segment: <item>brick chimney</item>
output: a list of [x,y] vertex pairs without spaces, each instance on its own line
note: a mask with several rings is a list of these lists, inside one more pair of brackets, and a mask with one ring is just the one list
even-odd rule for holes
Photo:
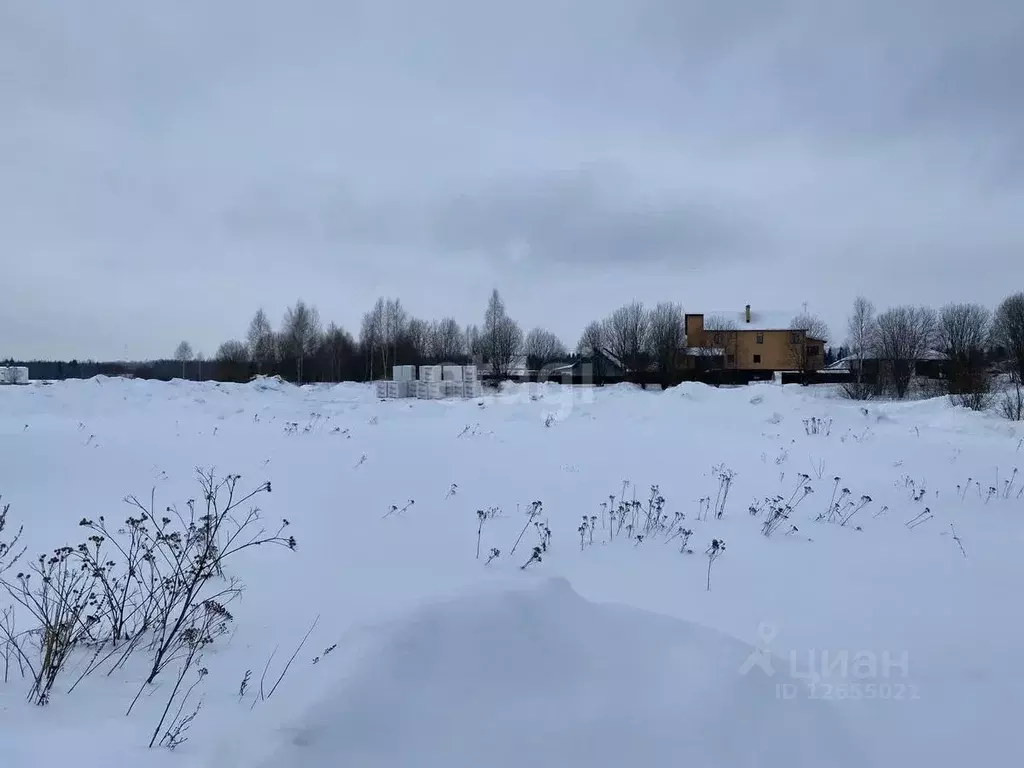
[[745,308],[745,321],[748,325],[751,321],[751,305],[746,303]]

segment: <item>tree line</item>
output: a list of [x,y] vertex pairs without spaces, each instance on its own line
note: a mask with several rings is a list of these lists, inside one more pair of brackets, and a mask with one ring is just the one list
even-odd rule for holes
[[[225,381],[247,381],[255,375],[277,375],[296,383],[372,380],[389,376],[393,364],[482,363],[496,377],[509,377],[520,365],[532,371],[581,358],[592,362],[594,375],[601,378],[610,359],[631,371],[673,372],[679,368],[685,355],[707,356],[709,365],[730,366],[720,348],[739,327],[729,318],[706,316],[704,345],[717,349],[688,349],[683,305],[669,300],[650,306],[635,300],[586,325],[572,352],[555,333],[539,325],[526,332],[509,314],[498,290],[492,291],[479,324],[462,325],[454,316],[428,320],[412,316],[398,298],[382,297],[363,315],[357,337],[335,323],[324,324],[317,308],[300,299],[286,311],[276,329],[263,308],[254,313],[244,338],[225,341],[208,361],[185,340],[176,349],[172,361],[157,361],[133,366],[137,376],[207,378]],[[918,362],[937,352],[944,356],[948,391],[958,404],[977,409],[987,408],[998,395],[1007,414],[1024,412],[1024,291],[1006,297],[994,311],[975,303],[951,303],[937,310],[926,306],[902,305],[879,312],[868,298],[857,297],[847,322],[846,337],[837,352],[852,359],[850,383],[843,388],[849,398],[862,399],[880,396],[907,397]],[[805,311],[793,317],[790,328],[806,330],[807,336],[827,344],[833,342],[829,327],[818,317]],[[72,364],[55,363],[65,376],[120,372],[115,364]],[[792,368],[803,371],[808,364],[805,346],[793,345]]]
[[[333,323],[324,326],[317,309],[301,300],[287,310],[276,330],[262,308],[252,318],[245,339],[231,339],[220,345],[212,362],[211,377],[228,380],[247,380],[253,375],[278,375],[295,382],[358,380],[370,380],[389,376],[393,365],[460,364],[474,362],[485,366],[497,378],[507,378],[520,366],[533,371],[583,357],[600,367],[606,359],[598,350],[604,350],[631,370],[675,371],[685,353],[686,332],[683,307],[676,302],[662,302],[650,308],[633,301],[586,327],[572,352],[554,332],[539,326],[526,331],[508,313],[502,295],[495,289],[489,297],[481,323],[462,326],[454,317],[426,320],[411,315],[398,298],[380,298],[362,318],[358,338]],[[175,351],[174,359],[186,367],[196,357],[191,345],[184,340]]]
[[955,403],[976,410],[988,409],[995,399],[1004,415],[1017,421],[1024,417],[1024,291],[1007,296],[993,311],[978,303],[950,303],[937,310],[926,306],[901,305],[878,312],[872,302],[863,296],[855,299],[847,324],[846,352],[851,364],[851,380],[843,389],[850,398],[862,400],[886,394],[901,399],[908,395],[918,362],[938,354],[942,357],[944,376],[942,383]]
[[[244,381],[255,375],[276,375],[297,383],[387,378],[393,365],[463,364],[486,361],[498,376],[508,376],[523,355],[530,366],[542,366],[569,356],[565,347],[555,334],[539,326],[524,335],[519,325],[509,317],[499,291],[492,292],[481,324],[462,325],[453,317],[428,320],[410,315],[399,298],[381,298],[363,315],[358,337],[334,323],[323,324],[318,308],[300,300],[287,309],[277,330],[262,308],[251,319],[245,339],[231,339],[221,344],[215,353],[213,378]],[[186,366],[195,356],[189,342],[182,341],[173,358]]]

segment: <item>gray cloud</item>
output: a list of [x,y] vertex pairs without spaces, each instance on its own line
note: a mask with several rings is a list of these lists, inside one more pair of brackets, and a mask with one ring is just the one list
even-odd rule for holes
[[632,196],[616,185],[614,176],[608,179],[595,172],[586,171],[552,175],[525,180],[511,180],[481,189],[471,189],[442,206],[432,219],[433,231],[441,250],[475,252],[492,256],[513,255],[543,264],[559,263],[598,268],[612,264],[656,264],[664,268],[702,265],[722,257],[733,258],[756,243],[753,223],[744,220],[741,210],[715,207],[709,200],[661,200],[640,193]]
[[[866,291],[879,303],[970,299],[993,303],[1024,274],[1019,216],[1024,207],[1024,102],[1017,94],[1024,58],[1024,5],[996,0],[906,0],[898,4],[859,0],[525,0],[515,4],[456,0],[297,0],[291,3],[183,0],[156,9],[127,0],[17,0],[0,5],[0,274],[5,290],[0,312],[5,355],[113,356],[166,354],[184,336],[206,350],[241,330],[257,305],[277,315],[299,295],[318,304],[323,314],[353,328],[378,293],[400,294],[413,311],[478,319],[488,289],[497,285],[526,324],[543,323],[571,339],[587,320],[630,298],[680,300],[690,308],[811,305],[839,328],[853,294]],[[590,298],[584,307],[564,304],[565,285]]]

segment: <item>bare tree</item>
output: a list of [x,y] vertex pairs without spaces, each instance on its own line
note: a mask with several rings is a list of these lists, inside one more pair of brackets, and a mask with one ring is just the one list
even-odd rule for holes
[[668,374],[678,369],[685,354],[686,339],[685,316],[681,305],[673,302],[660,302],[649,313],[649,329],[647,341],[648,353],[660,373]]
[[1019,421],[1024,420],[1024,388],[1021,377],[1017,371],[1013,371],[1011,375],[1010,388],[1003,393],[1003,398],[1000,404],[1000,410],[1003,416],[1010,420]]
[[492,372],[499,378],[507,378],[522,352],[523,342],[523,333],[517,323],[507,316],[504,304],[496,288],[489,299],[481,340],[485,357],[491,365]]
[[507,315],[504,302],[497,289],[494,289],[489,299],[485,314],[484,322],[482,332],[482,339],[481,339],[488,354],[496,342],[490,337],[495,334],[500,326],[501,322]]
[[851,351],[851,356],[856,364],[856,381],[845,387],[846,394],[852,399],[867,399],[872,392],[864,381],[864,363],[875,353],[878,331],[873,302],[859,295],[854,302],[853,309],[847,324],[847,342]]
[[348,361],[355,356],[355,342],[347,332],[331,322],[326,330],[321,340],[320,349],[320,355],[328,371],[328,378],[332,381],[341,381],[343,377],[343,371]]
[[642,371],[646,366],[646,354],[650,329],[650,316],[642,302],[634,301],[617,309],[605,319],[603,327],[605,342],[609,351],[616,357],[631,371]]
[[264,310],[260,308],[251,320],[247,334],[248,346],[252,361],[256,363],[257,371],[261,373],[271,368],[276,361],[277,357],[276,341],[272,327]]
[[988,406],[991,392],[991,380],[986,371],[985,350],[991,336],[992,313],[984,306],[968,303],[952,303],[943,307],[939,313],[938,334],[940,346],[949,357],[951,363],[950,382],[950,396],[956,404],[976,410],[983,410]]
[[377,360],[380,364],[382,375],[386,377],[393,365],[397,364],[399,346],[409,341],[409,317],[399,298],[389,299],[380,296],[375,303],[373,308],[364,315],[361,327],[360,342],[367,357],[368,375],[373,377]]
[[711,361],[720,360],[723,368],[731,365],[736,365],[738,350],[739,326],[737,322],[729,318],[717,315],[712,315],[704,319],[704,333],[697,346],[701,356]]
[[798,343],[791,342],[789,347],[791,364],[800,371],[809,372],[813,369],[813,355],[809,354],[810,341],[816,341],[821,343],[823,354],[825,346],[832,338],[827,324],[819,317],[811,313],[804,312],[791,319],[790,328],[794,331],[804,331],[804,338]]
[[221,344],[216,353],[214,359],[215,376],[219,381],[246,381],[249,373],[249,350],[244,342],[237,340],[230,340]]
[[534,328],[526,336],[524,350],[527,360],[527,366],[532,370],[539,370],[552,363],[564,360],[567,355],[567,351],[564,344],[554,333],[542,328]]
[[604,325],[599,321],[593,321],[585,327],[577,344],[576,353],[580,358],[587,360],[590,364],[593,375],[599,380],[606,374],[606,359],[604,354],[605,344]]
[[221,344],[216,353],[215,362],[236,364],[247,363],[249,360],[249,354],[247,346],[242,342],[238,340],[230,340]]
[[174,359],[182,363],[182,379],[186,378],[186,366],[188,362],[194,359],[194,354],[193,349],[189,342],[182,340],[176,348],[174,355]]
[[[398,346],[406,334],[409,317],[399,298],[385,300],[384,308],[383,329],[385,346],[390,349],[390,358],[392,365],[398,364]],[[388,371],[387,358],[384,362],[385,373]]]
[[877,356],[885,368],[881,371],[891,384],[897,397],[901,399],[905,397],[914,374],[917,361],[926,357],[936,343],[938,330],[938,320],[934,310],[928,307],[900,306],[889,309],[878,316]]
[[995,344],[1003,349],[1009,357],[1011,365],[1015,368],[1018,378],[1024,379],[1024,292],[1019,292],[1006,298],[1001,302],[994,315],[992,326],[992,339]]
[[473,324],[466,325],[464,343],[467,356],[473,361],[477,361],[482,359],[484,352],[484,348],[481,331],[477,325]]
[[1024,292],[1019,292],[1004,299],[996,310],[993,320],[992,340],[995,345],[1001,348],[1008,355],[1011,368],[1011,387],[1004,395],[1001,404],[1001,410],[1004,416],[1013,420],[1024,420],[1024,352]]
[[383,298],[379,298],[372,309],[365,313],[362,319],[360,334],[360,344],[366,356],[367,370],[367,376],[373,379],[375,370],[375,362],[379,356],[382,366],[382,375],[387,376],[387,346],[385,340],[384,320],[385,316],[385,302]]
[[[400,346],[411,355],[411,363],[421,364],[432,357],[431,342],[431,326],[427,321],[414,317],[408,319],[401,335]],[[396,353],[396,362],[399,357]]]
[[431,323],[430,332],[430,354],[433,359],[440,362],[456,362],[463,357],[465,344],[462,332],[458,323],[453,317],[447,317]]
[[303,380],[303,366],[305,357],[313,353],[319,341],[321,330],[319,314],[315,307],[308,306],[303,300],[298,300],[295,305],[286,311],[282,325],[282,340],[284,353],[295,360],[296,364],[297,383],[301,384]]

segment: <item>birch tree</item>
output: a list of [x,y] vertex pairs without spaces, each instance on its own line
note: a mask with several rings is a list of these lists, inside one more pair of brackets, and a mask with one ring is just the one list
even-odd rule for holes
[[314,352],[321,334],[321,325],[318,311],[299,299],[295,305],[287,310],[284,317],[281,330],[283,345],[285,354],[295,360],[296,368],[296,380],[300,385],[303,381],[303,372],[304,358]]

